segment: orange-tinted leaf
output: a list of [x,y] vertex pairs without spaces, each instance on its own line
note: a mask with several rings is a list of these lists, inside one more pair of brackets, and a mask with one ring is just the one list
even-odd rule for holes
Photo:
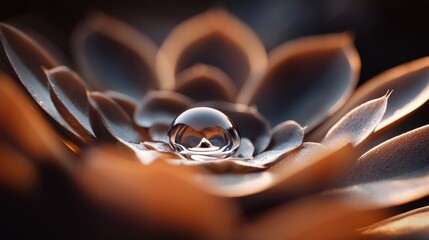
[[318,191],[331,184],[347,170],[355,160],[352,148],[345,140],[343,144],[339,144],[331,148],[316,148],[301,160],[301,164],[284,165],[284,167],[274,169],[267,172],[251,173],[242,175],[232,174],[228,174],[216,176],[202,176],[203,181],[208,181],[207,190],[223,196],[246,196],[252,198],[252,201],[256,201],[262,205],[271,197],[276,196],[276,200],[282,197],[289,197],[293,194],[303,194]]
[[[371,225],[363,229],[362,233],[367,236],[377,237],[380,239],[387,239],[395,237],[404,237],[400,239],[427,239],[429,236],[429,207],[426,206],[392,217],[377,223]],[[419,236],[422,238],[416,238],[411,234],[416,234],[415,237]],[[424,235],[427,238],[423,238]]]
[[315,152],[320,152],[327,149],[326,148],[325,146],[319,143],[308,142],[304,142],[300,147],[283,158],[281,159],[274,165],[269,169],[270,172],[274,172],[278,171],[283,168],[283,169],[292,168],[301,165],[305,165],[307,161],[312,159],[308,157]]
[[52,100],[58,111],[62,116],[75,130],[79,135],[89,142],[93,142],[95,137],[90,125],[89,116],[89,106],[87,96],[87,92],[88,88],[77,74],[65,66],[59,66],[47,71],[48,82]]
[[215,239],[224,239],[230,235],[236,227],[238,222],[237,211],[233,203],[226,199],[220,198],[206,193],[200,189],[201,186],[197,184],[191,179],[195,174],[196,169],[182,166],[174,166],[164,163],[145,165],[127,160],[122,154],[117,154],[99,149],[90,153],[86,158],[86,162],[77,173],[76,178],[81,188],[100,206],[110,210],[116,210],[144,223],[173,231],[186,231],[201,237],[201,235]]
[[360,199],[362,205],[370,208],[391,206],[408,202],[429,195],[429,189],[427,186],[429,179],[429,163],[427,160],[429,157],[429,125],[427,125],[393,138],[375,147],[360,157],[349,173],[338,183],[337,188],[329,192],[329,194],[346,194],[351,199]]
[[361,210],[357,204],[352,204],[341,201],[341,199],[311,197],[290,203],[267,212],[245,227],[243,233],[243,239],[258,240],[266,239],[275,240],[282,240],[286,239],[291,240],[310,239],[327,240],[360,239],[359,234],[355,229],[370,223],[381,218],[383,214],[379,212],[365,212]]
[[32,156],[33,159],[41,161],[53,160],[61,164],[66,165],[70,156],[66,153],[63,145],[58,137],[51,127],[41,115],[30,101],[10,79],[3,75],[0,75],[0,112],[2,117],[0,119],[0,135],[2,135],[8,140],[7,142],[16,146],[27,156]]
[[232,173],[238,175],[246,173],[258,172],[266,169],[266,167],[250,163],[241,158],[227,158],[229,159],[224,159],[209,161],[201,161],[179,160],[173,160],[169,162],[171,163],[179,165],[194,166],[203,167],[210,171],[215,173],[230,174]]
[[34,190],[38,183],[39,179],[38,173],[35,167],[31,162],[32,161],[28,159],[7,143],[0,140],[0,151],[2,155],[2,159],[0,161],[0,186],[7,188],[8,190],[17,191],[29,191]]
[[[254,82],[260,79],[260,75],[265,71],[266,63],[266,54],[262,44],[254,33],[241,21],[222,9],[213,9],[196,16],[176,26],[164,42],[160,50],[161,54],[157,62],[158,73],[161,79],[168,82],[174,81],[176,75],[182,71],[197,63],[201,63],[214,66],[219,68],[231,77],[236,86],[240,89],[246,81]],[[169,60],[169,65],[161,64],[164,60],[163,55]]]
[[2,51],[10,66],[9,70],[12,76],[16,76],[17,78],[27,90],[37,103],[69,137],[78,142],[85,142],[62,117],[52,102],[48,88],[47,77],[44,71],[59,65],[59,63],[35,42],[24,33],[17,29],[6,24],[1,24],[0,29],[0,38]]
[[239,102],[257,106],[259,111],[274,125],[286,120],[293,120],[310,130],[335,111],[345,102],[356,84],[360,67],[360,61],[349,34],[332,34],[328,35],[307,37],[289,42],[274,49],[269,56],[269,64],[267,72],[261,81],[257,84],[248,83],[239,98]]
[[303,153],[298,161],[289,162],[289,164],[283,164],[283,166],[270,170],[270,173],[275,176],[276,183],[265,192],[259,193],[261,200],[268,198],[271,196],[280,196],[282,195],[286,197],[287,193],[291,195],[296,194],[298,195],[312,193],[323,189],[333,184],[338,178],[343,176],[356,160],[352,146],[345,139],[335,145],[327,148],[313,147],[311,148],[309,153]]
[[84,76],[93,86],[102,89],[109,89],[123,93],[137,100],[144,96],[147,91],[154,90],[164,87],[170,83],[158,81],[155,71],[155,60],[157,52],[157,47],[151,40],[137,30],[123,22],[105,14],[97,12],[92,14],[82,23],[77,28],[74,32],[72,37],[72,45],[78,65]]

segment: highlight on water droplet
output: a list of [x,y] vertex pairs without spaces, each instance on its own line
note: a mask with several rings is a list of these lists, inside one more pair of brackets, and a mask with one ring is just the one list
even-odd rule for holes
[[172,148],[181,155],[188,159],[199,161],[207,161],[226,158],[235,153],[240,145],[240,137],[238,129],[233,121],[228,116],[217,110],[206,107],[197,107],[185,111],[173,120],[168,131],[169,141]]

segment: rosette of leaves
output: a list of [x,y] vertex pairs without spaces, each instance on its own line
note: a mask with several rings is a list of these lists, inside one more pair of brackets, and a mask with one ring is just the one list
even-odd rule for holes
[[[425,207],[367,226],[384,217],[384,211],[429,195],[428,155],[429,138],[427,125],[404,133],[400,132],[411,113],[424,104],[429,96],[429,58],[422,58],[386,71],[356,88],[360,69],[360,59],[349,34],[343,33],[307,37],[287,42],[267,53],[258,38],[243,22],[221,9],[214,9],[189,19],[175,27],[159,49],[147,36],[121,21],[101,13],[94,13],[76,27],[72,40],[72,53],[77,67],[73,67],[48,42],[35,40],[28,33],[6,24],[1,24],[1,70],[0,109],[1,113],[0,146],[7,161],[2,161],[0,180],[8,193],[6,206],[14,216],[24,216],[33,221],[42,220],[28,234],[63,237],[68,225],[80,230],[66,235],[70,238],[82,237],[113,238],[130,237],[167,238],[172,237],[213,239],[330,239],[416,237],[427,237]],[[179,113],[196,106],[206,106],[218,109],[233,119],[242,134],[241,147],[232,158],[201,162],[185,160],[175,153],[166,142],[168,126]],[[56,230],[49,230],[43,223],[52,223]],[[18,224],[22,219],[11,220],[7,224]],[[103,229],[91,226],[90,221],[101,225]],[[62,216],[57,211],[70,207]],[[68,218],[63,224],[55,220]]]

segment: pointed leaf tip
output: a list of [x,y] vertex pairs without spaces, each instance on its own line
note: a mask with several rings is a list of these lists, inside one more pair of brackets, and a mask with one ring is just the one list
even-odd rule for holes
[[292,120],[287,121],[283,122],[276,126],[273,130],[272,138],[271,142],[272,146],[270,149],[277,150],[283,150],[291,146],[294,148],[300,146],[303,140],[305,128],[301,127],[298,123]]
[[426,57],[403,64],[388,70],[374,77],[358,88],[344,106],[326,121],[322,124],[309,135],[308,139],[312,141],[319,141],[334,124],[352,109],[367,101],[375,98],[385,93],[390,90],[395,92],[389,98],[389,103],[382,120],[375,130],[376,133],[384,130],[401,120],[421,106],[429,99],[429,57]]
[[355,146],[365,140],[376,128],[381,121],[383,117],[387,107],[388,98],[392,92],[388,91],[384,96],[367,102],[355,108],[348,113],[333,126],[328,132],[322,142],[323,144],[327,144],[332,141],[336,139],[345,137]]

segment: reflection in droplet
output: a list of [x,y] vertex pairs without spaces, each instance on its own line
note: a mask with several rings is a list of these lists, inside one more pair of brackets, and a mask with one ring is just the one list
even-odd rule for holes
[[180,115],[172,122],[168,131],[169,141],[174,150],[176,151],[186,158],[201,161],[213,160],[226,158],[232,155],[238,148],[240,144],[240,138],[238,130],[236,126],[228,116],[217,110],[205,107],[198,107],[187,110]]

